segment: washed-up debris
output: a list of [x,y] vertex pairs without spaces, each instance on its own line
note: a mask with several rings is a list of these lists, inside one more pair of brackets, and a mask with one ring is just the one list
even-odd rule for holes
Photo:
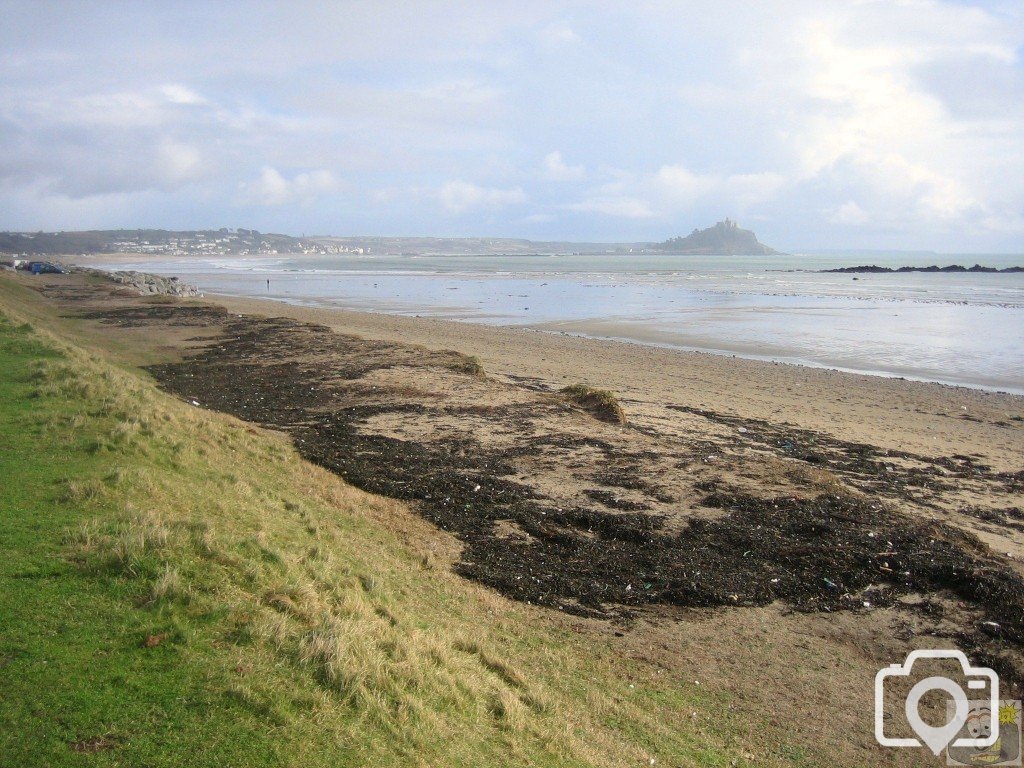
[[[924,501],[955,488],[959,480],[982,481],[998,485],[1008,492],[1024,491],[1024,471],[995,473],[991,467],[970,456],[930,457],[908,452],[841,440],[817,431],[772,423],[765,420],[735,416],[685,405],[668,405],[670,409],[704,418],[711,422],[733,428],[744,435],[743,444],[752,444],[793,459],[827,469],[839,475],[855,489],[890,499]],[[732,438],[739,445],[739,438]]]
[[[398,439],[363,429],[367,421],[384,414],[430,415],[429,402],[382,402],[377,396],[337,403],[342,384],[389,366],[443,367],[462,375],[461,356],[335,334],[326,328],[285,319],[217,317],[201,306],[150,307],[91,312],[96,320],[119,323],[210,324],[218,333],[207,345],[182,361],[149,367],[162,387],[187,399],[202,397],[203,406],[290,433],[303,456],[332,470],[362,489],[409,501],[425,517],[458,536],[464,545],[457,571],[513,598],[581,615],[624,616],[642,606],[662,604],[690,607],[750,606],[782,601],[800,611],[866,610],[898,605],[903,595],[953,596],[1000,630],[994,635],[976,620],[963,626],[962,643],[1024,644],[1024,579],[975,537],[950,526],[911,517],[890,505],[841,494],[758,497],[709,482],[703,505],[721,512],[717,516],[695,517],[683,528],[666,529],[664,517],[646,510],[610,508],[621,495],[590,496],[596,505],[565,506],[520,478],[514,461],[541,446],[599,451],[622,489],[646,490],[648,481],[641,478],[642,457],[619,455],[615,446],[596,438],[541,434],[519,448],[493,448],[459,435],[428,442]],[[1009,483],[971,459],[930,459],[837,441],[822,435],[758,422],[743,440],[844,473],[866,490],[877,484],[896,497],[917,478],[937,483],[981,475]],[[331,368],[291,363],[302,346],[333,357]],[[512,524],[523,535],[501,536],[498,525]],[[884,465],[898,459],[903,468],[888,472]],[[921,612],[935,604],[923,601]]]

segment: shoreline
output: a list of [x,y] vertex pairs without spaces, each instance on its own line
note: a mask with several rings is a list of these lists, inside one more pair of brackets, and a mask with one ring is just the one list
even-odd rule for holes
[[[782,707],[785,722],[811,722],[837,734],[870,733],[870,680],[879,667],[936,637],[950,638],[969,655],[991,658],[1013,691],[1024,679],[1017,629],[1024,592],[1024,397],[511,328],[290,305],[265,299],[134,297],[128,291],[72,275],[10,279],[40,292],[45,306],[24,315],[35,324],[51,323],[131,366],[144,368],[160,387],[199,409],[218,411],[289,437],[301,456],[362,489],[403,504],[452,538],[448,569],[520,603],[548,606],[550,616],[577,632],[611,634],[623,650],[734,695],[746,712]],[[614,392],[625,414],[626,425],[602,418],[568,400],[563,388],[578,381]],[[792,687],[794,668],[801,687],[818,691],[814,700],[846,696],[854,705],[823,721],[817,705],[779,695]],[[962,579],[964,572],[1002,581],[1009,602],[991,604]],[[900,574],[878,558],[877,540],[896,543]],[[978,622],[985,617],[1008,630],[993,637]],[[875,756],[871,741],[849,749]]]
[[[633,289],[599,279],[593,283],[564,276],[550,284],[528,275],[483,283],[461,274],[433,274],[423,283],[410,274],[339,273],[326,282],[301,273],[228,275],[195,273],[167,262],[160,272],[198,281],[212,295],[275,301],[285,304],[416,317],[431,316],[488,326],[530,327],[548,331],[780,363],[1024,395],[1024,367],[1014,348],[1022,308],[1004,300],[1006,292],[975,296],[978,301],[962,301],[973,289],[959,289],[939,300],[929,286],[920,286],[902,300],[889,295],[886,287],[853,290],[848,296],[840,286],[822,286],[817,294],[762,285],[763,290],[738,290],[731,279],[720,285],[669,282],[662,288],[641,287],[639,304],[616,304]],[[273,291],[264,292],[263,278],[273,278]],[[146,269],[142,259],[132,267]],[[115,270],[127,264],[107,264]]]
[[418,320],[452,322],[487,329],[499,328],[534,331],[557,336],[568,336],[596,341],[635,345],[691,354],[700,354],[728,358],[736,358],[775,365],[831,371],[853,375],[937,385],[957,390],[962,389],[1024,398],[1024,382],[1019,388],[1002,383],[931,378],[913,369],[890,371],[879,369],[864,369],[843,365],[837,362],[821,362],[782,355],[775,356],[759,354],[751,349],[727,349],[715,346],[711,337],[692,336],[693,343],[689,344],[663,340],[673,334],[659,333],[658,329],[634,329],[634,336],[618,335],[613,331],[626,326],[635,328],[629,321],[581,320],[502,325],[476,321],[471,318],[457,318],[427,314],[423,315],[362,308],[346,308],[315,300],[276,298],[212,292],[205,295],[224,301],[264,302],[270,305],[302,308],[312,310],[386,316]]
[[503,380],[556,388],[579,382],[614,391],[634,416],[659,410],[662,403],[671,401],[828,432],[852,441],[878,444],[898,450],[964,452],[972,445],[996,466],[1015,471],[1014,457],[1024,452],[1024,396],[1019,394],[756,359],[619,340],[546,331],[527,326],[493,326],[453,320],[294,304],[271,299],[208,294],[208,298],[234,313],[284,317],[326,325],[338,331],[374,340],[419,344],[433,349],[451,349],[480,358],[488,374]]
[[[323,299],[271,297],[260,297],[244,294],[208,292],[208,296],[223,300],[267,302],[277,305],[317,310],[359,313],[417,319],[439,320],[489,328],[527,329],[544,333],[673,350],[685,353],[703,354],[742,359],[773,364],[834,371],[844,373],[938,385],[953,388],[1024,397],[1024,381],[1018,387],[1001,380],[981,378],[956,380],[932,377],[928,372],[909,367],[888,370],[845,365],[836,360],[816,361],[804,357],[784,354],[759,354],[753,350],[754,344],[744,344],[732,349],[717,346],[713,336],[696,334],[685,336],[651,327],[645,328],[628,319],[606,320],[590,319],[501,324],[484,322],[472,317],[456,317],[450,314],[430,314],[435,308],[423,307],[424,314],[363,307],[342,307]],[[630,330],[630,335],[621,334],[622,330]],[[686,338],[684,343],[671,338]]]
[[945,387],[1024,397],[1024,386],[1016,388],[998,384],[986,384],[929,378],[910,371],[891,371],[852,368],[838,364],[820,363],[810,360],[795,358],[778,359],[768,355],[759,355],[753,352],[730,350],[708,346],[689,345],[658,341],[652,338],[648,340],[638,338],[570,330],[560,330],[539,325],[525,327],[547,333],[574,336],[596,340],[648,346],[685,352],[737,358],[773,364],[833,371],[840,373],[927,384],[934,384]]

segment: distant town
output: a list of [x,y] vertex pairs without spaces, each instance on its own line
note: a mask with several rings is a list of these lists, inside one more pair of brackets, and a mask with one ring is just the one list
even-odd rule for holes
[[363,254],[369,250],[365,247],[339,242],[299,238],[277,234],[264,234],[256,230],[223,228],[216,230],[178,231],[141,229],[137,230],[105,230],[74,232],[0,232],[0,252],[18,256],[41,255],[81,255],[125,253],[171,256],[220,256],[272,255],[280,253],[336,254],[347,253]]
[[203,256],[262,256],[280,254],[329,255],[333,254],[414,255],[515,255],[549,253],[629,253],[651,244],[542,242],[511,238],[370,237],[301,236],[297,237],[242,228],[234,229],[223,228],[216,230],[179,231],[146,229],[79,231],[75,232],[0,232],[0,252],[15,257],[130,253],[176,257]]

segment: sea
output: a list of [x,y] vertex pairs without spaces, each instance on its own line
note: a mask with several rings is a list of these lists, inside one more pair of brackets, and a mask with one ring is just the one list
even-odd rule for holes
[[297,255],[234,257],[139,258],[138,263],[95,264],[106,269],[131,269],[178,276],[207,293],[266,298],[294,304],[429,317],[620,340],[877,375],[1024,394],[1024,273],[924,273],[858,274],[824,273],[819,270],[867,264],[892,267],[961,264],[1001,268],[1024,265],[1024,255],[868,253],[845,252],[746,257],[653,254],[457,255]]

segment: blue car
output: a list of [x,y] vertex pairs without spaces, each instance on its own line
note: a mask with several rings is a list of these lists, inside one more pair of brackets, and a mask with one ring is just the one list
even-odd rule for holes
[[65,274],[66,270],[57,265],[47,262],[34,261],[29,263],[28,270],[33,274]]

